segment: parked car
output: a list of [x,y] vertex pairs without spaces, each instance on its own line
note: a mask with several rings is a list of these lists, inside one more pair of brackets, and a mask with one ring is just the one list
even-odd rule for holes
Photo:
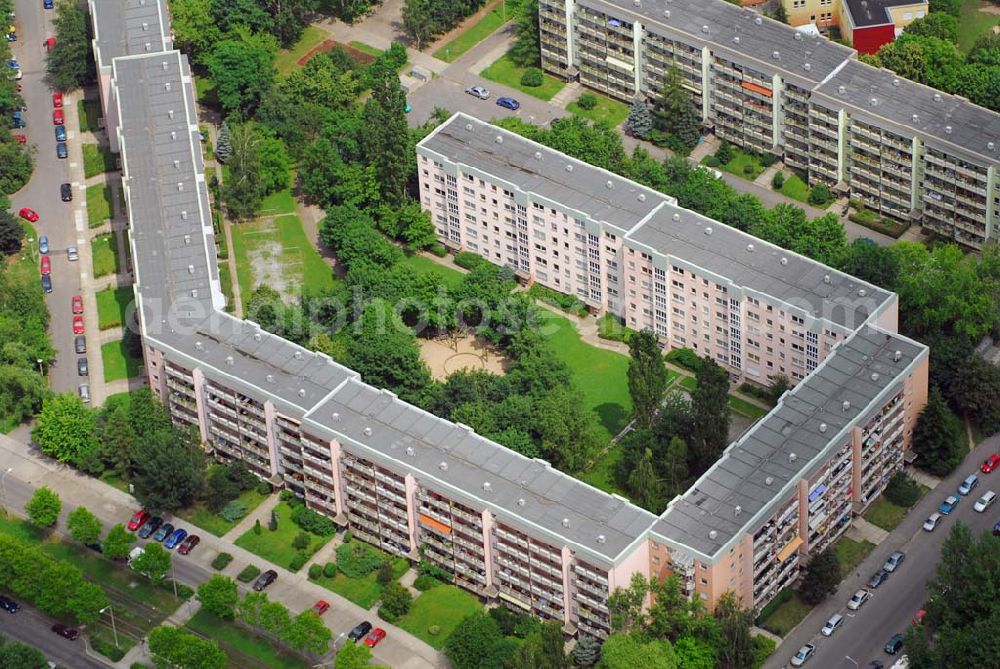
[[1000,455],[996,454],[992,454],[986,459],[980,467],[980,472],[987,474],[991,473],[1000,467]]
[[80,384],[78,387],[78,394],[82,402],[86,404],[90,402],[89,384]]
[[55,46],[57,41],[55,37],[49,37],[43,43],[47,51],[51,51]]
[[941,514],[935,512],[928,517],[925,521],[922,526],[925,531],[931,532],[935,529],[941,518]]
[[845,620],[844,616],[838,613],[832,615],[821,630],[821,633],[825,636],[830,636],[844,624]]
[[39,253],[44,254],[49,254],[49,241],[47,235],[41,235],[39,238]]
[[992,532],[994,536],[1000,536],[1000,521],[998,521],[993,527],[993,528]]
[[162,524],[153,535],[152,540],[159,542],[163,542],[175,529],[173,525],[170,522]]
[[385,630],[381,628],[376,628],[367,635],[364,640],[364,645],[374,648],[379,642],[385,638],[386,634]]
[[172,550],[178,546],[187,536],[187,531],[183,529],[175,529],[164,542],[164,547],[169,550]]
[[85,336],[81,335],[74,338],[74,346],[76,354],[83,354],[87,352],[86,344],[86,340]]
[[330,608],[330,604],[324,600],[318,600],[314,605],[311,610],[318,615],[321,616],[327,612]]
[[51,627],[53,632],[69,640],[76,640],[80,635],[79,631],[63,624],[56,624]]
[[33,223],[39,221],[39,215],[33,210],[27,207],[20,209],[19,214],[20,217],[28,221]]
[[898,633],[891,636],[884,648],[885,652],[889,654],[895,654],[902,648],[903,642],[903,635]]
[[46,9],[53,9],[54,4],[54,0],[43,0],[43,8]]
[[974,510],[981,513],[985,512],[994,502],[997,496],[995,492],[991,491],[987,491],[974,505]]
[[356,642],[369,633],[372,628],[371,622],[366,621],[359,623],[359,624],[349,632],[348,637],[351,640]]
[[46,255],[42,255],[40,258],[40,274],[45,275],[51,274],[51,261],[50,256]]
[[142,539],[148,539],[162,524],[162,518],[153,516],[145,521],[138,531],[138,536]]
[[81,356],[77,361],[78,376],[88,376],[89,371],[88,366],[87,358]]
[[76,261],[79,259],[79,255],[78,250],[76,246],[67,246],[67,259],[72,262],[72,261]]
[[979,481],[978,476],[972,474],[967,477],[958,488],[959,495],[968,496],[974,488],[978,485]]
[[41,280],[43,291],[50,294],[53,290],[51,275],[42,275]]
[[8,597],[0,595],[0,608],[6,611],[10,614],[15,614],[19,609],[19,604],[14,600]]
[[68,156],[68,148],[66,142],[60,142],[56,144],[57,159],[66,159]]
[[868,585],[869,587],[874,589],[877,588],[887,580],[889,576],[889,572],[888,572],[883,569],[878,569],[869,580]]
[[72,191],[72,187],[70,183],[62,183],[60,186],[60,194],[62,202],[68,202],[72,201],[73,197]]
[[921,625],[927,612],[923,609],[919,609],[914,615],[911,622],[915,625]]
[[[52,100],[54,108],[63,108],[63,97],[61,92],[57,91],[52,94]],[[54,44],[54,38],[49,38],[53,40],[53,46]]]
[[484,87],[480,86],[473,86],[466,89],[465,90],[466,93],[483,100],[489,99],[490,95],[490,91]]
[[518,110],[520,106],[519,102],[515,99],[510,97],[499,97],[496,102],[497,105],[511,110]]
[[52,116],[54,125],[64,125],[64,114],[63,110],[59,109],[55,109]]
[[905,559],[905,552],[896,550],[887,559],[882,569],[890,573],[894,572]]
[[136,531],[146,523],[150,519],[150,515],[145,509],[141,509],[136,512],[128,522],[127,527],[128,531]]
[[84,334],[85,329],[84,322],[82,316],[77,315],[73,317],[72,323],[73,331],[74,335],[79,335]]
[[871,592],[865,589],[861,589],[855,593],[847,604],[847,608],[851,610],[859,610],[871,597]]
[[83,303],[81,295],[74,295],[71,299],[71,308],[73,314],[83,314]]
[[66,129],[64,125],[57,125],[54,130],[55,138],[57,142],[64,142],[67,140],[67,136]]
[[801,666],[811,658],[815,652],[816,648],[815,644],[807,643],[800,648],[792,657],[790,662],[792,666],[797,667]]
[[186,555],[190,553],[192,549],[200,543],[200,537],[197,535],[188,535],[188,537],[182,542],[178,548],[178,553],[182,555]]
[[22,144],[26,144],[27,142],[27,138],[25,135],[21,134],[15,134],[14,136],[18,143]]
[[950,495],[943,501],[939,507],[939,511],[943,514],[947,515],[951,513],[957,506],[959,502],[959,498],[953,495]]
[[277,580],[277,571],[269,569],[260,575],[253,586],[253,590],[260,592]]
[[[13,116],[11,120],[11,127],[17,129],[26,128],[26,121],[18,115]],[[18,69],[18,75],[20,75],[20,71]],[[14,78],[19,78],[18,76]]]

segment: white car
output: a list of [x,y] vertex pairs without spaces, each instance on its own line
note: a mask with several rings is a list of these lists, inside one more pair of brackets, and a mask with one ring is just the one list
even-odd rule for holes
[[465,90],[466,93],[483,100],[489,99],[490,95],[490,91],[482,86],[472,86]]
[[839,614],[833,614],[821,630],[821,633],[825,636],[830,636],[844,624],[845,620],[844,616],[838,613]]
[[75,261],[79,260],[79,254],[78,250],[76,246],[67,246],[67,257],[69,261]]
[[925,531],[932,532],[936,527],[942,517],[940,513],[935,512],[930,516],[926,519],[922,526]]
[[871,592],[865,589],[861,589],[855,593],[847,604],[847,608],[851,610],[857,610],[872,597]]
[[974,505],[974,510],[981,513],[985,512],[992,504],[996,498],[996,493],[992,491],[987,491]]
[[894,572],[899,565],[905,560],[905,552],[896,550],[890,555],[883,566],[883,570],[890,573]]
[[815,652],[816,648],[814,644],[806,644],[800,648],[792,658],[790,662],[792,666],[797,667],[801,666],[812,657]]

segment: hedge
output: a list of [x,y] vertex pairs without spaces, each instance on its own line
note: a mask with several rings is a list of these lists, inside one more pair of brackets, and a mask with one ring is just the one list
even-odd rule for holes
[[225,552],[221,552],[212,560],[211,566],[215,569],[221,571],[233,560],[233,556],[230,554]]
[[673,349],[665,355],[665,359],[671,363],[697,373],[701,368],[703,361],[693,350],[685,347]]

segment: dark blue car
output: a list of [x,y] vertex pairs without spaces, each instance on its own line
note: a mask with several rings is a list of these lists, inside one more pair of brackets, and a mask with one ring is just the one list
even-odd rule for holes
[[41,281],[44,293],[51,293],[53,290],[51,276],[47,274],[41,276]]
[[55,126],[55,137],[57,142],[65,142],[67,138],[65,127],[66,126],[61,125]]
[[182,542],[187,536],[187,531],[183,529],[176,529],[164,542],[164,547],[167,549],[172,550]]
[[67,146],[65,142],[60,142],[56,144],[57,154],[58,159],[66,159],[68,156],[68,150]]
[[44,9],[53,9],[54,4],[54,0],[43,0],[43,5]]
[[519,109],[520,105],[516,99],[509,97],[499,97],[496,102],[497,105],[511,110],[515,110]]

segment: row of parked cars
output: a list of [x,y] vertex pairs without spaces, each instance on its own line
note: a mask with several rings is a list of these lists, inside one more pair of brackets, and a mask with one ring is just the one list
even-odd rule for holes
[[166,522],[159,516],[152,516],[148,511],[141,509],[134,514],[127,525],[128,530],[135,532],[140,539],[150,539],[162,543],[164,547],[169,550],[176,548],[181,555],[188,555],[200,542],[200,536],[193,534],[189,534],[185,529],[175,528],[173,524]]
[[[969,496],[978,486],[980,482],[979,475],[971,474],[963,480],[957,491],[958,495],[949,495],[939,506],[938,511],[930,515],[923,524],[923,530],[930,532],[934,531],[944,516],[950,515],[958,506],[962,497]],[[987,489],[973,505],[974,510],[979,513],[985,513],[995,502],[997,498],[997,492]],[[1000,468],[1000,455],[995,454],[988,457],[980,467],[980,472],[988,474]],[[994,535],[1000,535],[1000,521],[994,525],[993,531]]]

